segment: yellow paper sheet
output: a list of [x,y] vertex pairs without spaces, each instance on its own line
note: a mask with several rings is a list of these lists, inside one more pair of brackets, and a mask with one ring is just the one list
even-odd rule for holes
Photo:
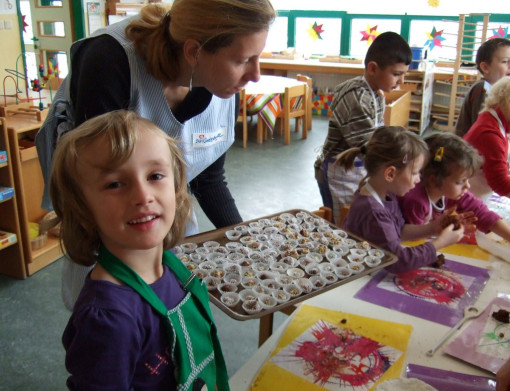
[[402,370],[408,343],[413,326],[396,323],[325,309],[304,304],[299,309],[275,348],[257,376],[251,388],[252,391],[323,390],[321,386],[310,382],[268,361],[274,356],[320,320],[348,329],[355,333],[401,351],[401,355],[395,362],[384,374],[374,386],[387,379],[401,377]]

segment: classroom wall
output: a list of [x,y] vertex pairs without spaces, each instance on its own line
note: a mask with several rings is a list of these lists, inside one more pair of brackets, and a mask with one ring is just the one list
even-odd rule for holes
[[[4,79],[8,74],[4,69],[16,69],[16,60],[21,51],[20,32],[19,27],[18,18],[16,13],[0,13],[0,80],[2,81],[0,93],[0,97],[3,103],[4,94],[14,94],[15,90],[14,83],[10,80],[5,82],[5,93],[4,90]],[[18,67],[23,73],[23,63],[20,58],[18,62]]]
[[[352,14],[359,13],[363,14],[367,13],[374,14],[396,14],[400,15],[404,14],[415,15],[450,15],[454,16],[464,13],[499,13],[504,14],[508,13],[508,3],[505,1],[497,1],[485,2],[478,0],[393,0],[389,1],[369,0],[351,2],[336,0],[322,0],[318,1],[302,0],[271,0],[274,7],[280,10],[313,10],[346,11]],[[437,4],[436,8],[430,5],[430,4]]]

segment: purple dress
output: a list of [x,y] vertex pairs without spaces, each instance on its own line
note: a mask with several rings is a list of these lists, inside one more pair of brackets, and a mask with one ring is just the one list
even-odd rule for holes
[[[159,314],[130,287],[87,278],[85,284],[75,305],[74,310],[64,332],[62,339],[66,354],[66,367],[71,375],[66,382],[69,390],[172,390],[176,388],[173,364],[166,330]],[[170,310],[181,302],[186,294],[174,274],[165,266],[163,276],[150,286]]]
[[348,214],[345,219],[342,227],[346,230],[376,245],[393,253],[398,257],[398,262],[385,268],[390,272],[397,273],[420,268],[428,265],[436,261],[436,250],[432,243],[428,242],[423,244],[411,247],[403,247],[401,244],[401,232],[405,224],[405,222],[397,201],[396,196],[390,195],[383,201],[384,207],[373,197],[362,195],[357,191],[355,195]]
[[[434,210],[431,214],[431,205],[425,188],[420,183],[403,197],[399,197],[399,204],[407,223],[412,224],[424,224],[433,220],[442,214]],[[467,191],[459,200],[454,200],[445,198],[445,210],[457,205],[456,212],[461,213],[472,211],[478,219],[476,222],[477,229],[484,233],[488,233],[494,225],[500,219],[499,215],[489,210],[482,200],[474,196],[471,192]]]

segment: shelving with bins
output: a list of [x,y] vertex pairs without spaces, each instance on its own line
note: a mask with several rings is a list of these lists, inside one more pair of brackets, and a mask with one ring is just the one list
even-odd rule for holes
[[18,210],[25,267],[28,275],[32,274],[51,263],[60,258],[62,254],[58,238],[49,235],[46,244],[37,250],[32,250],[29,232],[29,222],[37,222],[49,212],[41,208],[41,203],[44,186],[43,178],[34,141],[35,135],[42,123],[35,120],[19,119],[17,124],[12,126],[10,121],[14,122],[17,118],[9,119],[8,133],[10,149],[18,153],[13,153],[12,162],[15,188],[18,199]]
[[[474,44],[480,44],[486,41],[489,19],[489,14],[483,15],[483,21],[481,25],[467,21],[469,15],[461,14],[458,21],[443,21],[458,24],[458,31],[456,35],[456,54],[455,58],[451,59],[452,69],[452,75],[450,79],[436,81],[435,96],[435,101],[432,111],[432,116],[435,120],[435,127],[442,130],[453,131],[465,97],[474,83],[481,77],[476,70],[476,66],[474,62],[475,53]],[[469,46],[465,43],[469,41]]]
[[[16,241],[0,249],[0,273],[19,278],[24,278],[27,276],[22,245],[17,202],[16,190],[13,196],[0,201],[0,230],[11,233],[16,235]],[[0,150],[6,151],[7,161],[0,163],[0,186],[7,187],[15,189],[12,164],[12,155],[8,140],[6,123],[4,118],[0,118]]]
[[434,76],[432,65],[424,62],[424,70],[414,70],[408,71],[405,77],[405,83],[401,88],[411,92],[410,116],[409,121],[408,128],[420,134],[423,134],[429,125],[433,94]]

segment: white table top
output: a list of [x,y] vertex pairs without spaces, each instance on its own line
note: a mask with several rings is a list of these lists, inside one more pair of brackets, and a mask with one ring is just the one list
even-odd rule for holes
[[284,93],[286,87],[289,87],[297,85],[306,84],[305,82],[301,81],[291,78],[279,76],[265,75],[261,75],[259,81],[255,83],[251,81],[245,85],[245,90],[247,94],[267,94]]
[[[410,363],[468,374],[491,377],[490,373],[482,369],[442,353],[443,348],[456,336],[458,332],[437,351],[433,357],[428,357],[425,353],[428,349],[433,348],[450,329],[449,327],[384,307],[354,298],[354,294],[370,280],[371,276],[366,276],[313,298],[303,303],[315,306],[343,312],[399,323],[412,325],[413,328],[409,342],[403,369]],[[292,314],[244,365],[230,378],[230,389],[237,391],[248,390],[263,364],[277,344],[280,337],[292,319]],[[500,293],[510,293],[510,281],[491,276],[475,304],[482,310]],[[491,256],[489,262],[450,254],[444,254],[448,259],[480,267],[488,268],[496,258]],[[465,329],[472,321],[466,321],[461,330]]]

